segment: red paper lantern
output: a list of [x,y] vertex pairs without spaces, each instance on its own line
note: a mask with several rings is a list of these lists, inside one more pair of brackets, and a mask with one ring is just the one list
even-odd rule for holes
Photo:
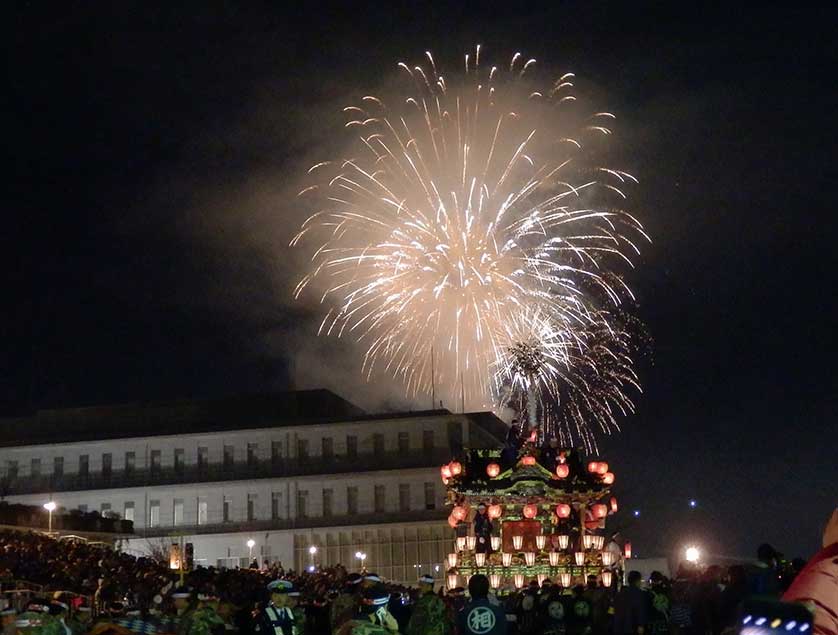
[[592,506],[592,511],[595,518],[600,519],[605,518],[608,513],[608,507],[604,504],[596,504]]
[[629,560],[632,556],[631,542],[627,540],[624,545],[624,550],[625,558]]
[[611,513],[616,513],[618,510],[618,503],[616,498],[612,497],[610,500],[610,505]]
[[452,475],[451,470],[449,465],[443,465],[440,469],[442,478],[447,479],[451,478]]
[[468,509],[463,506],[455,506],[452,511],[451,515],[459,521],[463,521],[468,515]]
[[522,464],[524,465],[531,466],[536,464],[536,460],[534,456],[529,455],[525,455],[521,460]]
[[606,472],[603,476],[602,480],[604,484],[609,485],[613,484],[615,479],[615,475],[611,472]]
[[456,476],[461,474],[463,470],[462,466],[459,462],[455,461],[449,464],[450,471],[453,476]]
[[601,475],[605,475],[608,471],[608,467],[609,467],[607,462],[599,462],[597,465],[597,473]]
[[538,509],[536,505],[532,504],[528,504],[523,507],[523,514],[525,518],[530,519],[534,518],[538,514]]
[[567,464],[562,463],[556,466],[556,473],[558,478],[562,479],[566,478],[569,474],[570,470]]
[[449,515],[448,519],[447,520],[448,523],[451,528],[456,528],[457,525],[459,521],[452,515]]
[[559,518],[568,518],[571,513],[571,506],[567,504],[559,504],[556,508],[556,513]]
[[594,462],[589,462],[588,467],[588,471],[595,474],[599,472],[599,462],[598,462],[592,461]]
[[492,478],[497,477],[500,472],[500,466],[496,463],[489,463],[486,468],[487,475]]
[[536,429],[533,429],[529,437],[528,441],[531,443],[535,443],[537,439],[537,433]]
[[492,504],[487,509],[487,514],[490,519],[496,519],[500,517],[502,513],[502,507],[497,504]]

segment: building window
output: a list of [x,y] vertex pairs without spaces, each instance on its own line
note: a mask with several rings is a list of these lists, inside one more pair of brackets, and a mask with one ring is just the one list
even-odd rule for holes
[[355,486],[348,486],[347,489],[347,515],[354,515],[358,513],[358,488]]
[[14,460],[9,460],[7,463],[7,474],[9,479],[13,479],[17,478],[19,470],[18,467],[18,461]]
[[426,510],[432,510],[436,509],[436,499],[435,484],[432,482],[424,482],[424,502]]
[[88,505],[86,504],[81,504],[78,506],[78,510],[83,514],[86,514],[88,511]]
[[230,522],[232,518],[232,502],[230,497],[224,496],[223,499],[223,522]]
[[149,518],[148,527],[160,527],[160,500],[149,500]]
[[247,521],[256,521],[256,516],[257,494],[247,494]]
[[253,467],[257,465],[258,459],[258,444],[254,443],[247,443],[247,466]]
[[80,477],[87,477],[89,474],[89,455],[79,455],[79,462],[78,473]]
[[173,504],[173,523],[175,526],[182,525],[184,521],[184,503],[183,499],[174,499]]
[[32,477],[40,477],[41,473],[41,458],[32,458],[31,461],[30,473]]
[[357,458],[358,450],[358,441],[357,436],[351,435],[347,437],[347,457],[351,459]]
[[380,456],[384,454],[384,435],[381,433],[374,433],[373,438],[373,452],[375,456]]
[[309,456],[309,444],[308,439],[297,439],[297,455],[298,459],[307,459]]
[[197,525],[203,525],[207,524],[208,516],[208,504],[206,498],[200,497],[197,500]]
[[205,470],[208,465],[208,447],[202,446],[198,447],[197,454],[197,465],[199,470]]
[[297,490],[297,518],[307,518],[308,512],[307,506],[308,498],[308,490]]
[[398,432],[398,451],[400,455],[405,455],[409,453],[409,432]]
[[321,453],[323,458],[328,459],[333,458],[334,454],[333,439],[330,437],[323,437],[321,441]]
[[180,448],[176,448],[174,451],[174,469],[177,474],[182,474],[184,470],[185,464],[185,453],[184,449]]
[[123,518],[128,521],[134,521],[135,517],[135,509],[134,502],[126,501],[124,504]]
[[161,450],[151,450],[150,455],[150,470],[152,474],[159,474],[161,467]]
[[423,451],[426,453],[431,453],[434,449],[434,430],[423,430]]
[[272,492],[271,497],[271,519],[276,520],[280,518],[281,502],[281,492]]
[[125,474],[131,474],[135,471],[136,463],[136,452],[130,451],[125,453]]
[[322,490],[322,517],[331,517],[333,514],[333,491],[330,487]]
[[54,457],[53,473],[54,477],[59,478],[63,477],[64,473],[64,457]]
[[282,445],[280,441],[271,441],[271,460],[274,465],[276,465],[280,462],[282,455]]
[[234,463],[234,446],[230,445],[225,445],[223,449],[223,465],[225,469],[229,469],[233,467]]
[[100,507],[100,513],[103,517],[111,511],[111,504],[109,503],[102,503]]
[[112,453],[104,453],[102,456],[102,476],[107,479],[111,478],[112,470]]
[[399,484],[399,511],[404,512],[410,511],[410,484]]
[[386,489],[384,485],[376,485],[374,488],[374,511],[377,513],[382,513],[385,511],[386,503]]

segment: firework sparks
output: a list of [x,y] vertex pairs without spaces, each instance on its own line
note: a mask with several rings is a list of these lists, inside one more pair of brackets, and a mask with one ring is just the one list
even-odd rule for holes
[[[429,52],[427,67],[399,64],[412,91],[400,101],[390,103],[370,95],[345,109],[348,130],[358,134],[352,157],[316,165],[309,172],[316,181],[301,192],[319,205],[292,242],[294,246],[311,234],[318,240],[310,271],[297,286],[296,297],[316,282],[326,310],[320,333],[356,338],[366,348],[363,367],[368,376],[379,366],[404,380],[408,394],[431,391],[431,385],[453,387],[487,403],[496,400],[503,374],[510,375],[509,348],[530,346],[532,354],[547,350],[538,363],[553,380],[571,374],[574,363],[592,364],[588,335],[605,325],[608,306],[615,307],[631,292],[613,270],[631,266],[638,239],[647,238],[638,220],[618,206],[626,196],[623,188],[637,181],[624,171],[592,165],[589,152],[593,139],[610,134],[611,113],[600,112],[585,118],[573,112],[573,75],[568,73],[540,91],[529,80],[535,62],[516,54],[506,69],[482,64],[479,48],[465,59],[465,75],[444,78]],[[536,344],[510,339],[515,331],[535,337]],[[585,385],[576,373],[580,408]],[[513,372],[519,384],[532,374]],[[554,391],[556,383],[540,382]]]

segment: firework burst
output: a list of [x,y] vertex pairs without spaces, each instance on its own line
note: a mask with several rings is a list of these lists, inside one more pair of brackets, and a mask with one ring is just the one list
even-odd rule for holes
[[[513,333],[528,333],[536,338],[535,352],[546,348],[547,374],[556,378],[555,367],[570,369],[578,358],[572,351],[589,351],[585,336],[607,320],[607,307],[617,306],[631,291],[613,271],[631,266],[638,238],[647,238],[639,222],[620,206],[626,195],[623,188],[637,181],[626,172],[596,165],[591,158],[597,140],[610,134],[611,113],[580,116],[574,108],[573,75],[567,73],[540,91],[530,78],[535,63],[516,54],[504,68],[481,66],[479,46],[473,56],[466,55],[465,72],[449,78],[439,72],[430,53],[424,66],[399,65],[411,90],[400,99],[387,101],[369,95],[344,110],[356,141],[349,158],[317,164],[310,171],[313,183],[300,194],[313,197],[317,206],[292,242],[294,246],[312,234],[317,242],[310,272],[300,281],[294,296],[315,284],[326,309],[320,333],[354,338],[365,346],[363,369],[368,375],[380,367],[403,379],[408,394],[455,387],[474,399],[493,403],[509,370],[508,349],[526,345],[528,340],[514,340]],[[514,381],[525,382],[526,373],[518,372]]]

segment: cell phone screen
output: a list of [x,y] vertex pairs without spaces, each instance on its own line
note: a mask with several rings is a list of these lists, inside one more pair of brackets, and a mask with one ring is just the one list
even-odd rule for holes
[[813,621],[813,613],[802,604],[784,602],[777,600],[745,600],[743,609],[740,633],[744,635],[807,635],[811,632]]

